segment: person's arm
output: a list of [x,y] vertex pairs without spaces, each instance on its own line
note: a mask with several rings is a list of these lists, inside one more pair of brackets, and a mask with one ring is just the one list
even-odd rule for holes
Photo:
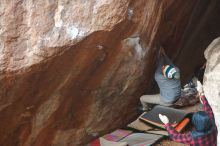
[[181,134],[176,131],[171,125],[169,122],[169,120],[167,116],[159,114],[159,118],[162,122],[163,124],[164,122],[165,127],[168,132],[171,139],[177,142],[180,142],[186,144],[190,144],[193,139],[191,138],[191,134],[189,132],[184,134]]
[[203,87],[200,81],[197,81],[197,88],[196,86],[199,96],[200,100],[203,105],[203,109],[205,113],[206,112],[210,119],[214,119],[213,111],[212,111],[211,107],[208,102],[204,94]]
[[188,132],[184,134],[181,134],[176,131],[171,125],[172,124],[167,123],[169,124],[165,124],[165,127],[167,130],[171,139],[177,142],[183,143],[186,144],[190,144],[191,140],[192,142],[191,134]]
[[174,66],[173,62],[171,61],[165,52],[164,48],[161,46],[159,52],[160,55],[163,59],[165,64],[168,65],[173,65]]
[[164,58],[163,54],[160,54],[159,52],[157,59],[158,59],[157,66],[157,70],[158,68],[161,69],[165,62],[165,58]]
[[206,112],[210,119],[214,119],[214,117],[212,109],[207,100],[205,96],[204,95],[203,93],[200,97],[202,101],[203,107],[204,112]]
[[168,65],[173,65],[174,66],[173,62],[172,62],[166,54],[164,54],[163,58],[164,56],[164,62]]
[[164,50],[162,47],[160,47],[158,55],[157,59],[158,58],[156,73],[157,72],[161,72],[162,66],[165,65],[173,65],[172,61],[169,59]]

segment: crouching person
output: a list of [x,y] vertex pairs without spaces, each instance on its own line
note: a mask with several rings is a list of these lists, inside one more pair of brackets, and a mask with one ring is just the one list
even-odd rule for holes
[[160,120],[164,123],[167,130],[171,139],[177,142],[188,144],[191,146],[216,146],[217,144],[217,128],[215,122],[213,113],[211,108],[207,100],[204,95],[201,83],[199,82],[197,82],[197,90],[198,90],[201,102],[203,105],[203,110],[205,111],[200,111],[193,114],[192,118],[192,122],[195,129],[194,131],[189,132],[182,134],[178,133],[169,123],[169,119],[164,115],[159,114],[159,116]]
[[181,88],[180,73],[179,68],[176,67],[168,57],[165,53],[164,49],[161,47],[159,51],[157,67],[155,72],[154,77],[158,85],[160,90],[160,94],[148,95],[143,95],[140,99],[141,103],[143,107],[143,110],[147,110],[148,108],[148,104],[159,104],[165,106],[171,106],[180,98],[181,94]]

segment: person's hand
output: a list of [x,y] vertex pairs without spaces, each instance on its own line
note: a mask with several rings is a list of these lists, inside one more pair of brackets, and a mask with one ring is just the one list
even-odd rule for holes
[[197,81],[197,87],[196,87],[199,94],[199,95],[203,94],[204,90],[203,92],[203,86],[200,81]]
[[159,117],[161,121],[165,124],[168,124],[169,122],[169,120],[167,116],[159,114]]
[[165,54],[164,48],[160,46],[160,48],[159,52],[160,56],[164,56]]
[[201,98],[201,96],[199,98],[202,105],[203,103],[203,102]]

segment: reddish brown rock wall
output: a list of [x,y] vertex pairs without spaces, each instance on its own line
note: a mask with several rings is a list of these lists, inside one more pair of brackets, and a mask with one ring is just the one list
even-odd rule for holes
[[[215,0],[211,2],[207,0],[135,0],[104,0],[96,1],[66,0],[42,1],[20,0],[12,1],[2,0],[0,4],[0,127],[0,145],[9,146],[40,146],[45,145],[70,146],[82,145],[105,132],[124,125],[134,118],[137,113],[137,105],[141,94],[153,91],[153,76],[155,60],[159,43],[163,45],[170,56],[174,58],[183,71],[183,80],[191,74],[196,65],[203,61],[200,56],[192,56],[196,59],[190,65],[187,59],[190,51],[202,54],[202,48],[206,48],[206,42],[210,41],[219,33],[216,26],[219,22],[217,18],[219,2]],[[209,35],[210,31],[203,30],[208,28],[217,34]],[[193,40],[200,40],[195,45]],[[189,50],[195,47],[195,51]]]

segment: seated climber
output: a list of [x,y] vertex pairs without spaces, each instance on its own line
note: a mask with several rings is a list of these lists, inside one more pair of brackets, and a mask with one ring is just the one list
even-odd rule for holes
[[152,95],[145,95],[140,98],[140,100],[144,109],[147,108],[147,104],[150,102],[151,103],[157,103],[162,105],[169,106],[173,104],[180,96],[181,92],[181,88],[180,73],[179,69],[176,67],[174,65],[167,56],[162,48],[160,48],[159,55],[159,60],[155,73],[155,79],[158,85],[160,90],[160,94]]
[[211,108],[207,100],[204,95],[202,86],[200,82],[197,82],[197,89],[199,93],[199,97],[201,102],[203,105],[203,110],[205,111],[200,111],[193,114],[192,119],[192,123],[195,129],[194,131],[189,132],[181,134],[176,131],[169,123],[169,118],[168,120],[167,116],[159,114],[159,116],[160,120],[164,123],[167,130],[171,139],[177,142],[188,144],[191,146],[216,146],[217,144],[217,128],[215,122],[214,116]]

